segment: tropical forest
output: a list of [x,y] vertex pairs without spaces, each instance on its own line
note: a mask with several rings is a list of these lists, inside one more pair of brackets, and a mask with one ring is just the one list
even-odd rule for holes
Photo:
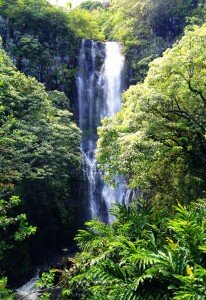
[[0,0],[0,300],[195,300],[206,300],[206,0]]

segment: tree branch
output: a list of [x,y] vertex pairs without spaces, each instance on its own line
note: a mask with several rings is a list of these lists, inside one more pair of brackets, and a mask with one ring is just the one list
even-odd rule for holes
[[193,87],[192,88],[191,79],[190,79],[187,81],[188,85],[188,86],[190,90],[191,91],[196,94],[200,96],[203,102],[205,107],[206,107],[206,98],[203,93],[202,91],[198,90]]

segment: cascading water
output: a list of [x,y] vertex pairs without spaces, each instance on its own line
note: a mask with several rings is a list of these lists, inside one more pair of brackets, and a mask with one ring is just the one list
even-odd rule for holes
[[[90,210],[89,218],[97,217],[106,222],[111,222],[113,218],[109,215],[109,211],[114,201],[123,202],[129,202],[131,192],[125,193],[125,189],[121,178],[118,179],[120,185],[116,189],[109,187],[103,180],[103,174],[97,168],[95,157],[95,153],[97,137],[97,128],[100,124],[102,119],[107,116],[112,117],[121,109],[121,94],[124,88],[124,57],[122,56],[120,47],[116,42],[99,43],[89,40],[84,40],[82,43],[79,58],[79,70],[77,80],[79,115],[79,125],[82,131],[81,149],[84,159],[84,170],[87,176],[86,196],[89,202]],[[17,290],[17,297],[34,300],[38,299],[38,292],[35,292],[35,282],[38,278],[38,274],[23,286]]]
[[17,299],[33,300],[37,300],[38,298],[39,293],[38,292],[35,288],[35,283],[39,278],[38,273],[40,272],[38,271],[36,276],[29,281],[20,288],[16,290],[16,293]]
[[104,117],[112,117],[121,109],[121,94],[124,88],[123,80],[124,70],[124,58],[121,52],[120,46],[116,42],[99,43],[89,40],[83,40],[82,43],[79,58],[79,70],[77,80],[79,111],[79,125],[82,131],[82,135],[81,150],[84,157],[84,170],[87,176],[87,197],[89,202],[91,218],[97,217],[106,222],[111,222],[113,218],[109,215],[109,211],[114,201],[122,202],[126,190],[120,177],[119,181],[119,186],[115,189],[108,186],[103,180],[103,175],[97,168],[95,157],[95,153],[97,137],[97,128]]

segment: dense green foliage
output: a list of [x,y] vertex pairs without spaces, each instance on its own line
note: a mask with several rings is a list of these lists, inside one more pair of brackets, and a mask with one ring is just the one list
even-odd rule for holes
[[144,82],[131,87],[124,93],[124,102],[121,110],[113,119],[105,118],[99,130],[97,157],[100,166],[105,172],[105,176],[108,181],[115,184],[115,178],[122,173],[130,188],[138,188],[143,196],[129,207],[117,205],[113,212],[117,219],[111,226],[96,220],[87,223],[87,230],[80,230],[76,238],[81,252],[70,260],[70,266],[61,279],[62,295],[60,299],[109,299],[116,300],[147,299],[202,300],[206,298],[206,291],[205,287],[206,279],[205,251],[206,229],[205,225],[206,211],[206,199],[197,200],[205,196],[206,111],[205,69],[206,25],[199,27],[188,28],[183,38],[159,58],[152,62],[147,76]]
[[181,41],[164,53],[163,57],[155,60],[150,64],[150,68],[144,83],[129,88],[124,95],[124,102],[121,112],[117,114],[114,120],[106,118],[103,122],[103,126],[99,128],[99,136],[97,157],[102,168],[106,173],[106,178],[112,180],[119,174],[124,174],[129,186],[133,188],[140,188],[143,193],[157,204],[167,209],[176,200],[186,202],[203,196],[205,189],[205,159],[206,145],[205,134],[206,118],[205,62],[206,58],[205,54],[206,26],[188,31]]
[[[128,188],[139,190],[140,197],[129,207],[117,205],[112,211],[117,220],[110,226],[96,220],[86,223],[87,229],[80,231],[76,238],[81,252],[68,262],[66,271],[60,279],[61,293],[60,299],[128,300],[135,299],[202,300],[206,298],[206,267],[205,263],[206,243],[205,219],[206,215],[205,193],[206,189],[206,84],[206,37],[205,0],[112,0],[109,5],[103,5],[98,1],[85,1],[77,8],[52,6],[47,0],[0,0],[0,34],[3,39],[3,46],[15,64],[16,69],[4,50],[0,49],[0,200],[0,261],[0,299],[13,299],[13,294],[6,288],[7,278],[11,281],[23,278],[40,255],[48,249],[52,251],[69,244],[81,222],[83,201],[78,193],[81,182],[80,157],[80,131],[74,123],[70,108],[76,109],[75,88],[75,78],[79,48],[82,39],[106,40],[118,40],[123,44],[128,66],[130,83],[142,82],[129,88],[124,94],[124,102],[121,110],[113,119],[105,118],[99,130],[97,158],[108,182],[115,185],[117,175],[123,175]],[[37,288],[46,288],[46,293],[41,299],[49,299],[56,273],[43,274]],[[185,36],[170,49],[166,50],[161,58],[156,58],[180,38],[186,25]],[[68,96],[73,98],[71,104]]]
[[[26,214],[21,214],[17,215],[15,211],[17,206],[18,207],[20,203],[20,197],[14,196],[7,200],[0,200],[0,235],[1,239],[0,244],[0,261],[3,260],[8,250],[13,248],[27,237],[35,233],[36,228],[28,225]],[[0,298],[10,300],[14,299],[14,295],[11,291],[6,288],[7,282],[7,277],[2,277],[4,274],[3,270],[0,270],[0,294]]]
[[[71,113],[65,109],[68,105],[68,100],[64,94],[56,91],[46,93],[45,88],[33,78],[29,78],[15,69],[4,51],[0,50],[0,131],[0,196],[5,200],[1,203],[4,207],[12,194],[21,196],[22,203],[18,211],[26,213],[31,224],[38,227],[32,246],[32,252],[37,255],[40,242],[43,250],[48,245],[57,247],[68,239],[65,234],[73,235],[76,227],[70,228],[77,216],[76,208],[79,203],[73,191],[73,181],[78,181],[80,160],[79,146],[80,138],[80,131],[71,119]],[[11,255],[16,255],[15,265],[19,263],[18,259],[21,259],[24,270],[29,268],[29,261],[24,261],[18,251],[27,251],[25,247],[18,249],[8,249],[1,264],[1,269],[7,269],[7,273],[11,276],[21,276],[21,267],[17,274],[13,274],[14,265],[10,261]],[[20,222],[24,223],[24,214],[18,217]],[[5,237],[8,233],[7,228],[5,228]],[[23,256],[28,260],[28,253]],[[7,218],[7,225],[11,222]]]
[[57,89],[65,92],[70,98],[73,93],[74,78],[77,65],[77,59],[81,38],[104,39],[103,35],[99,31],[97,23],[88,11],[77,9],[71,11],[52,5],[46,0],[24,0],[20,1],[14,0],[2,0],[0,8],[0,13],[3,19],[0,19],[0,35],[2,35],[5,48],[13,58],[18,69],[29,75],[34,76],[39,81],[45,83],[47,89],[52,90]]
[[[40,254],[55,251],[63,246],[67,246],[83,221],[83,200],[80,196],[81,177],[79,145],[80,141],[80,132],[74,123],[72,115],[69,110],[75,102],[70,103],[65,94],[58,91],[64,91],[66,95],[72,97],[75,92],[74,85],[79,48],[82,38],[102,39],[104,38],[91,14],[87,11],[79,9],[62,8],[52,5],[46,0],[1,0],[0,5],[0,34],[3,40],[3,46],[10,56],[18,70],[35,77],[39,81],[43,83],[49,92],[33,78],[27,77],[15,69],[3,50],[0,50],[0,198],[4,207],[3,212],[12,195],[19,195],[22,201],[12,209],[10,218],[3,215],[7,222],[8,227],[2,225],[1,236],[5,249],[0,265],[1,270],[9,277],[9,281],[22,279],[34,263],[39,263]],[[15,229],[19,223],[26,224],[25,212],[31,224],[37,227],[36,235],[29,240],[22,243],[15,242]],[[12,227],[10,223],[15,223],[14,217],[18,223]],[[81,216],[82,221],[74,222]],[[18,272],[12,271],[18,268]]]
[[89,39],[89,38],[95,40],[102,40],[105,38],[104,37],[103,33],[100,32],[96,21],[88,11],[85,11],[85,9],[75,9],[71,11],[69,15],[72,21],[70,25],[70,27],[75,33],[78,37]]
[[0,200],[0,234],[1,238],[0,247],[0,260],[4,258],[4,254],[6,250],[14,246],[14,242],[18,242],[23,240],[28,236],[34,233],[36,229],[33,227],[28,225],[27,221],[26,216],[25,214],[21,214],[17,216],[15,215],[14,214],[14,208],[15,208],[19,205],[20,201],[19,197],[14,196],[9,199],[10,200],[4,201],[6,200]]
[[0,278],[0,295],[1,299],[13,300],[14,299],[14,295],[11,291],[6,288],[7,284],[7,279],[5,278]]
[[112,0],[109,9],[97,11],[97,18],[107,38],[113,40],[118,40],[124,45],[124,49],[129,69],[129,79],[131,84],[135,83],[143,80],[148,69],[148,63],[160,55],[161,55],[164,50],[172,45],[177,38],[181,35],[186,24],[193,23],[202,24],[205,20],[205,2],[202,0],[173,0],[175,1],[167,0]]
[[170,299],[180,300],[205,299],[206,295],[205,281],[206,279],[205,249],[206,230],[205,226],[206,208],[205,199],[186,208],[179,205],[174,208],[176,212],[174,217],[166,219],[159,216],[155,219],[152,215],[148,206],[141,206],[133,204],[133,207],[118,206],[112,212],[119,218],[110,226],[95,220],[87,223],[87,230],[79,232],[76,239],[82,252],[72,259],[72,267],[64,274],[63,283],[62,299],[110,299],[116,300],[143,299],[157,300]]
[[89,1],[85,1],[80,4],[80,7],[81,9],[90,10],[88,11],[93,10],[99,8],[103,8],[103,6],[101,2],[100,1],[96,1],[88,0]]
[[[58,91],[64,91],[66,95],[72,97],[75,91],[74,85],[79,48],[82,38],[102,39],[104,38],[91,14],[87,11],[79,9],[62,8],[52,5],[46,0],[1,0],[0,5],[0,34],[3,40],[3,46],[10,56],[18,70],[35,77],[39,81],[45,84],[46,89],[51,91],[47,93],[44,87],[33,78],[28,78],[22,73],[18,73],[2,49],[0,53],[0,190],[0,197],[7,203],[12,195],[19,195],[22,200],[16,208],[12,210],[12,216],[18,215],[19,219],[27,214],[30,223],[37,227],[36,235],[29,241],[21,243],[15,243],[13,239],[11,243],[5,242],[8,247],[0,264],[2,271],[5,270],[10,280],[15,279],[19,280],[30,271],[31,264],[39,262],[39,253],[50,251],[55,251],[64,245],[68,245],[77,229],[75,219],[81,216],[83,223],[82,210],[83,201],[79,195],[81,182],[80,157],[79,149],[80,133],[69,110],[75,102],[70,103],[65,94]],[[7,235],[8,231],[5,227],[3,234]],[[18,267],[18,272],[12,271]],[[80,221],[78,226],[82,226]]]

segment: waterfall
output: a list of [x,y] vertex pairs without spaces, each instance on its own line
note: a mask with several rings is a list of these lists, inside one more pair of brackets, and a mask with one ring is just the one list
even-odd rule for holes
[[79,57],[79,69],[77,79],[78,100],[79,114],[79,125],[82,131],[81,151],[84,158],[84,170],[87,178],[86,195],[89,206],[89,218],[97,217],[102,220],[108,222],[112,221],[109,211],[114,201],[122,203],[125,192],[122,177],[117,180],[119,183],[117,188],[111,188],[104,182],[102,173],[97,168],[95,157],[95,153],[97,137],[97,128],[100,124],[102,119],[107,116],[112,117],[121,109],[121,94],[124,88],[124,58],[121,53],[121,49],[118,43],[114,42],[99,43],[89,40],[83,40],[81,46]]

